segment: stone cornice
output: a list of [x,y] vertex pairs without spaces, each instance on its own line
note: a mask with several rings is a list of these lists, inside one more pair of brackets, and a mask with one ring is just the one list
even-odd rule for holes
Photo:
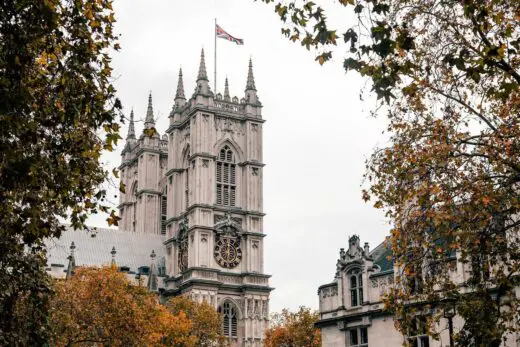
[[[340,323],[347,323],[353,321],[359,321],[361,317],[366,317],[391,316],[390,314],[386,313],[381,309],[372,309],[372,310],[356,312],[357,313],[344,313],[335,317],[325,318],[319,320],[314,324],[316,328],[321,328],[327,326],[336,325],[336,326]],[[320,314],[327,313],[332,313],[340,311],[345,311],[345,307],[341,307],[336,310],[325,312],[320,312]],[[340,330],[344,330],[341,327]]]
[[188,209],[188,210],[182,213],[176,217],[171,217],[166,220],[166,224],[169,224],[171,222],[181,220],[183,219],[185,215],[190,213],[194,210],[198,208],[202,208],[207,209],[218,212],[226,213],[229,211],[230,213],[237,214],[245,216],[250,215],[261,217],[265,217],[265,213],[254,211],[243,210],[240,208],[234,207],[228,208],[230,207],[216,205],[202,204],[192,204]]
[[217,157],[217,156],[210,153],[202,152],[196,152],[198,153],[194,153],[187,159],[190,161],[195,158],[200,157],[211,159],[216,159]]
[[[198,284],[202,285],[206,285],[217,286],[218,288],[235,290],[242,291],[249,290],[253,290],[268,293],[275,289],[275,288],[267,286],[250,284],[231,284],[223,283],[217,280],[202,279],[196,278],[191,278],[181,283],[177,289],[172,292],[182,291],[184,289]],[[164,279],[165,282],[175,281],[175,279]]]
[[322,286],[318,287],[318,291],[320,291],[322,289],[330,287],[337,286],[337,282],[332,282],[327,284],[321,285]]
[[130,206],[134,204],[134,202],[125,202],[120,204],[116,207],[119,209],[125,206]]
[[162,195],[162,193],[161,192],[149,189],[141,189],[137,191],[136,194],[138,196],[144,193],[156,195]]
[[382,271],[370,274],[369,278],[370,277],[371,278],[383,276],[389,275],[394,273],[394,271],[393,269],[391,270]]
[[167,177],[168,177],[174,173],[181,173],[185,171],[187,169],[181,168],[173,168],[169,170],[168,170],[165,175]]
[[246,231],[242,233],[242,235],[247,236],[252,236],[259,237],[263,238],[267,236],[266,234],[257,232],[248,232]]
[[266,121],[264,119],[248,115],[244,113],[236,113],[228,112],[222,109],[216,107],[210,106],[196,105],[191,107],[189,106],[182,110],[181,114],[182,120],[169,125],[168,130],[167,128],[166,133],[171,133],[175,129],[180,129],[184,128],[194,114],[198,111],[210,113],[217,117],[224,117],[231,118],[237,120],[251,121],[259,123],[263,123]]
[[136,151],[135,155],[136,159],[140,154],[147,153],[153,153],[161,155],[159,156],[167,157],[168,154],[167,153],[160,149],[150,148],[145,147],[141,147]]
[[236,165],[243,166],[247,166],[264,167],[265,165],[266,164],[256,161],[245,161],[240,163],[239,163]]

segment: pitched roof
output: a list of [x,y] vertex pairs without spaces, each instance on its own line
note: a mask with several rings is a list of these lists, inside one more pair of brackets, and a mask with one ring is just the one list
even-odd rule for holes
[[112,258],[111,251],[114,246],[116,251],[115,260],[118,267],[124,266],[129,267],[129,271],[137,272],[138,268],[142,266],[150,267],[151,261],[150,255],[153,249],[157,257],[157,264],[164,263],[166,249],[163,243],[165,239],[164,235],[160,235],[148,233],[140,233],[115,230],[117,229],[97,228],[93,231],[75,230],[70,228],[63,232],[59,239],[54,238],[46,240],[48,264],[53,264],[67,266],[68,262],[67,258],[70,254],[70,246],[73,241],[76,247],[74,252],[76,266],[97,266],[110,265]]
[[389,240],[387,239],[375,248],[371,253],[371,255],[374,260],[374,264],[380,266],[381,272],[386,271],[393,270],[393,257],[391,246]]

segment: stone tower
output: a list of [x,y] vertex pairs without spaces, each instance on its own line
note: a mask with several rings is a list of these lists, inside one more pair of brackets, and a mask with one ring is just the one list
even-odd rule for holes
[[134,129],[131,123],[121,167],[121,176],[128,190],[121,202],[122,229],[158,233],[165,232],[167,280],[166,278],[164,295],[189,295],[193,300],[209,302],[223,314],[223,331],[234,346],[262,346],[264,331],[268,325],[270,287],[268,283],[269,276],[263,273],[263,195],[262,128],[264,121],[261,115],[262,106],[257,96],[251,60],[249,64],[244,96],[240,99],[229,95],[229,85],[226,78],[224,94],[214,94],[210,87],[202,50],[195,90],[190,99],[185,96],[182,71],[180,71],[175,98],[166,132],[167,139],[162,140],[156,135],[135,140]]
[[161,215],[165,202],[164,193],[161,189],[164,173],[167,163],[167,140],[166,135],[161,139],[155,130],[155,124],[151,92],[148,98],[148,105],[145,117],[143,132],[137,140],[135,135],[134,114],[133,110],[131,111],[129,128],[125,146],[121,154],[123,163],[119,166],[121,180],[125,187],[125,193],[121,194],[119,208],[121,220],[120,229],[127,231],[154,233],[161,233],[165,234],[166,230],[161,220],[165,220],[166,215]]

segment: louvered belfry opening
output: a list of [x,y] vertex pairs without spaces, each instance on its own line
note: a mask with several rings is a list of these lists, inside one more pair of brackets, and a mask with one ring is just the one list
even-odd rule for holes
[[237,317],[236,310],[234,306],[228,302],[226,302],[221,306],[219,307],[218,311],[222,317],[222,325],[223,335],[229,338],[233,337],[237,337]]
[[227,146],[226,146],[220,150],[217,160],[216,177],[216,205],[232,206],[236,206],[236,170],[235,157],[231,149]]

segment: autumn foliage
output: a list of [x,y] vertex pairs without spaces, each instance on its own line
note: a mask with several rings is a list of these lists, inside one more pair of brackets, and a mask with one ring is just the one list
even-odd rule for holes
[[301,306],[297,312],[292,312],[287,309],[283,309],[281,313],[272,315],[270,327],[265,333],[264,347],[321,347],[321,331],[313,326],[319,320],[319,313],[314,311],[309,308]]
[[168,300],[166,307],[168,311],[175,315],[185,314],[192,323],[190,328],[189,333],[194,339],[197,346],[205,347],[206,346],[223,346],[227,344],[225,338],[222,334],[222,320],[220,315],[211,304],[205,301],[200,303],[192,300],[185,296],[177,296]]
[[[367,187],[362,197],[384,211],[393,227],[390,238],[395,266],[401,270],[396,273],[396,285],[386,299],[387,308],[399,317],[398,328],[405,334],[411,327],[412,318],[421,312],[436,312],[427,316],[430,336],[436,337],[435,327],[442,317],[443,308],[453,307],[464,322],[455,334],[455,342],[460,346],[498,346],[510,335],[519,331],[520,298],[514,293],[520,283],[520,8],[518,0],[444,0],[340,0],[335,4],[328,2],[262,0],[276,3],[275,10],[284,23],[282,31],[289,39],[318,52],[316,60],[323,63],[332,57],[334,46],[343,43],[345,71],[355,71],[369,79],[371,91],[378,101],[374,114],[388,118],[389,146],[377,149],[367,163]],[[327,10],[339,13],[343,8],[345,19],[354,19],[343,33],[328,25]],[[453,275],[456,268],[463,277]]]
[[124,273],[118,272],[115,268],[78,268],[72,278],[67,280],[58,280],[55,284],[55,294],[51,302],[51,311],[50,320],[52,332],[51,345],[56,346],[70,346],[74,345],[95,346],[197,346],[197,338],[191,334],[193,324],[184,312],[170,313],[164,306],[159,304],[157,295],[149,291],[144,287],[134,285],[129,281]]

